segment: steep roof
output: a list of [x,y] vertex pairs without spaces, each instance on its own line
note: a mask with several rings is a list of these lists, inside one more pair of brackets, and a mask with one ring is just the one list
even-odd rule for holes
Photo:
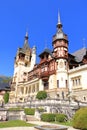
[[28,33],[27,31],[25,36],[23,48],[18,48],[18,53],[17,51],[18,54],[21,53],[25,54],[26,52],[26,50],[30,50],[29,44],[28,41]]
[[80,48],[82,49],[75,51],[77,52],[75,52],[71,54],[75,56],[75,60],[78,62],[81,62],[84,56],[85,54],[86,56],[87,48]]
[[10,84],[8,83],[0,83],[0,90],[10,90]]
[[52,57],[52,51],[49,49],[48,48],[44,49],[44,50],[39,56],[39,57],[43,55],[45,53],[47,53],[51,55]]

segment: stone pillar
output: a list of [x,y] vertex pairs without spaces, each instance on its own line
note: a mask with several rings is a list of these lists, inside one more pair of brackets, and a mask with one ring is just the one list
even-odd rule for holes
[[23,90],[23,95],[27,94],[26,93],[26,87],[23,87],[24,91]]
[[40,79],[39,84],[39,90],[42,91],[44,90],[44,85],[42,79]]

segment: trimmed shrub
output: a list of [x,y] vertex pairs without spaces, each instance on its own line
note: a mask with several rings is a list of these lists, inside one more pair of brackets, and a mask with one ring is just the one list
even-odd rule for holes
[[56,114],[56,121],[61,122],[65,122],[67,119],[67,115],[63,114]]
[[7,92],[5,93],[3,99],[4,97],[4,102],[5,104],[8,103],[9,99],[9,93]]
[[47,98],[47,94],[46,91],[39,91],[36,96],[37,99],[42,100]]
[[35,108],[24,108],[24,111],[26,115],[34,115],[35,113]]
[[87,130],[87,107],[83,108],[79,108],[81,109],[77,110],[73,118],[73,127],[78,129]]
[[38,108],[36,109],[40,112],[44,112],[45,111],[44,108]]
[[46,122],[50,122],[55,121],[55,114],[49,113],[45,113],[41,115],[41,120]]
[[12,111],[17,111],[24,110],[24,109],[20,107],[15,107],[17,108],[13,107],[15,108],[10,108],[7,110]]

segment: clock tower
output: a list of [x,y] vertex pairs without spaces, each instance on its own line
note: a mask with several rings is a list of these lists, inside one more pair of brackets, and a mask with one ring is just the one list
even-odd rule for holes
[[18,50],[15,58],[14,69],[13,82],[17,84],[16,85],[21,82],[23,82],[27,81],[27,76],[29,71],[33,70],[34,66],[36,63],[36,47],[35,46],[32,48],[29,47],[28,38],[28,32],[26,32],[25,39],[24,40],[24,44],[22,48],[18,48]]
[[68,40],[67,35],[63,32],[62,28],[62,24],[60,19],[60,15],[58,11],[58,17],[57,30],[56,34],[53,36],[53,42],[52,40],[53,50],[53,55],[56,61],[56,74],[57,84],[58,96],[59,94],[61,98],[65,98],[64,97],[68,91]]

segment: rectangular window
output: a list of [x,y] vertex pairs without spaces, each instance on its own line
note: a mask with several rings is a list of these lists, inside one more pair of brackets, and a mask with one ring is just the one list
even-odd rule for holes
[[74,80],[72,80],[72,84],[74,87]]
[[57,88],[59,88],[59,80],[57,80]]
[[49,88],[49,84],[50,83],[46,82],[44,84],[44,90],[47,90]]
[[68,88],[68,82],[69,81],[65,80],[66,88]]
[[78,84],[81,85],[80,78],[78,80]]
[[75,86],[77,86],[77,79],[75,79]]
[[76,76],[78,77],[74,77],[70,80],[72,80],[72,85],[73,87],[77,87],[81,86],[81,76]]

